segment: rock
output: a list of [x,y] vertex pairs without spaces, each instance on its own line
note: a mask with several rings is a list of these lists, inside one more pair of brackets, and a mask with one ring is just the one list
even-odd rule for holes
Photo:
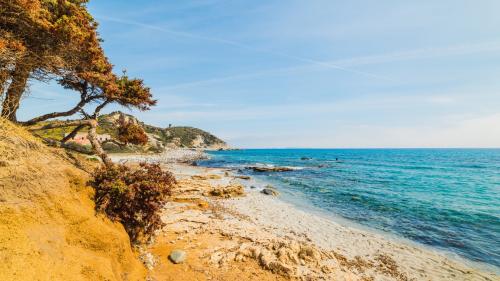
[[252,178],[250,176],[240,175],[234,177],[236,178],[245,180],[249,180]]
[[313,158],[307,157],[301,157],[301,160],[310,160]]
[[227,186],[220,186],[213,189],[205,195],[212,196],[226,198],[228,198],[242,196],[246,193],[244,193],[244,188],[245,187],[240,184],[231,184]]
[[267,195],[278,196],[279,194],[279,192],[273,188],[265,188],[260,192]]
[[292,171],[295,169],[288,167],[275,167],[257,166],[250,166],[246,168],[249,169],[251,169],[255,172],[281,172]]
[[219,175],[214,174],[211,174],[207,175],[195,175],[191,176],[192,179],[197,180],[208,180],[219,179],[223,178]]
[[251,189],[254,189],[258,187],[251,185],[253,186],[250,186]]
[[171,261],[175,264],[178,264],[184,262],[184,259],[185,261],[187,255],[185,251],[179,250],[174,250],[170,253],[169,257],[170,261]]

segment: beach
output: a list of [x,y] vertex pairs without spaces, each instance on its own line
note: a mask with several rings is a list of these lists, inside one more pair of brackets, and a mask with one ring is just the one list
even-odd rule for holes
[[[432,249],[343,223],[299,208],[275,196],[262,193],[264,186],[253,179],[238,174],[234,170],[200,167],[190,165],[195,159],[207,157],[198,151],[186,150],[172,150],[160,155],[111,155],[113,161],[131,163],[144,161],[157,162],[174,174],[178,182],[170,201],[164,206],[162,218],[166,226],[157,233],[155,241],[142,249],[142,256],[150,269],[150,275],[153,280],[498,280],[498,275],[471,265],[463,260],[454,258]],[[174,265],[167,258],[172,249],[180,249],[188,253],[185,263]]]

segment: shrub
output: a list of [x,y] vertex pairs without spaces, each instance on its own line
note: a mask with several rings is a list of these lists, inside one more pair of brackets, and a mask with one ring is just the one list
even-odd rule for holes
[[95,190],[95,194],[94,198],[97,211],[105,213],[111,220],[121,222],[124,226],[129,235],[132,242],[143,242],[151,238],[155,230],[160,229],[163,225],[160,216],[160,209],[167,199],[170,194],[173,184],[175,184],[175,179],[171,173],[163,170],[158,164],[153,164],[141,163],[139,167],[133,169],[123,165],[114,165],[110,167],[102,167],[96,171],[90,184]]
[[118,140],[123,143],[127,144],[129,143],[137,145],[143,145],[147,144],[148,140],[148,138],[142,127],[136,124],[132,123],[125,123],[127,124],[122,124],[118,129]]

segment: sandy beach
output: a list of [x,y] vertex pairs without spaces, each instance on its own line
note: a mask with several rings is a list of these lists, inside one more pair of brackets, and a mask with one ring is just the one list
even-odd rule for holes
[[[263,185],[252,178],[242,177],[229,170],[198,167],[185,164],[205,156],[198,151],[186,150],[173,150],[161,155],[112,155],[114,162],[159,162],[176,176],[178,183],[171,200],[164,208],[162,217],[166,225],[151,245],[142,249],[144,259],[149,264],[151,280],[500,280],[497,274],[470,266],[461,260],[452,258],[431,249],[345,224],[326,217],[303,210],[274,196],[262,194]],[[172,249],[181,249],[187,253],[186,263],[175,265],[168,261],[168,255]]]

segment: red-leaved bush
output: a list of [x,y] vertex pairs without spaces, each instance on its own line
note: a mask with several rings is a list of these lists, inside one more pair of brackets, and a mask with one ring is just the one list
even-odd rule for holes
[[148,138],[142,127],[136,124],[130,123],[126,123],[121,125],[118,129],[118,140],[123,143],[127,144],[129,143],[137,145],[143,145],[147,144],[148,140]]
[[171,173],[167,171],[163,171],[158,164],[153,164],[141,163],[138,168],[130,168],[124,165],[115,165],[108,167],[102,167],[95,172],[90,183],[96,192],[94,197],[96,210],[105,213],[111,220],[121,222],[124,226],[129,235],[132,242],[140,242],[145,241],[152,237],[155,230],[160,229],[163,225],[160,216],[160,211],[162,206],[166,201],[176,180]]

